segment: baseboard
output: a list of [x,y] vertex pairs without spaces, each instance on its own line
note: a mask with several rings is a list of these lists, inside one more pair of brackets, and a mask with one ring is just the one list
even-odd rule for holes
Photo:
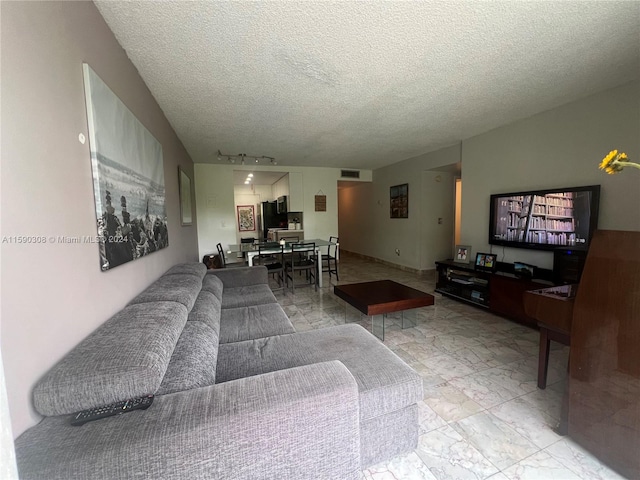
[[423,276],[426,275],[431,275],[435,272],[435,268],[422,270],[413,268],[398,264],[374,257],[346,250],[340,247],[340,255],[347,255],[373,262],[378,263],[412,273]]

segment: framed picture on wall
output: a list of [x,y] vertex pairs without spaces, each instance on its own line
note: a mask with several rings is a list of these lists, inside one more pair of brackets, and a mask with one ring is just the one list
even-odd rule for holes
[[390,187],[390,218],[408,218],[408,184],[403,184]]
[[180,206],[181,226],[187,226],[192,225],[192,216],[191,193],[191,180],[185,171],[180,167],[178,167],[179,175],[179,186]]
[[105,271],[168,247],[168,228],[165,201],[165,184],[162,146],[88,64],[83,63],[83,73],[88,125],[90,157],[93,179],[94,205],[96,216],[96,228],[100,269]]
[[255,231],[256,227],[254,209],[254,205],[249,205],[245,206],[237,206],[238,224],[238,230],[241,232],[251,231]]

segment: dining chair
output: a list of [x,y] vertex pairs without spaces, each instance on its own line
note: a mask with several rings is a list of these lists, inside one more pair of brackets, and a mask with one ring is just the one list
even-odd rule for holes
[[338,256],[339,238],[334,236],[330,236],[328,241],[332,244],[328,246],[326,255],[323,254],[322,259],[322,272],[329,272],[330,281],[332,273],[335,274],[337,280],[339,281],[338,268]]
[[302,242],[291,244],[291,250],[285,262],[285,274],[287,286],[290,279],[291,281],[291,290],[295,295],[295,273],[298,272],[300,276],[304,272],[306,281],[305,285],[314,285],[317,292],[317,265],[315,260],[316,256],[316,249],[315,242]]
[[256,265],[262,265],[266,267],[268,271],[268,274],[278,281],[278,288],[275,290],[284,290],[287,283],[287,281],[284,270],[285,261],[284,256],[284,246],[276,242],[260,243],[258,249],[258,254],[254,257],[253,264]]
[[221,264],[221,268],[238,267],[242,267],[247,265],[243,258],[241,261],[230,261],[226,258],[224,250],[220,242],[216,246],[220,260]]

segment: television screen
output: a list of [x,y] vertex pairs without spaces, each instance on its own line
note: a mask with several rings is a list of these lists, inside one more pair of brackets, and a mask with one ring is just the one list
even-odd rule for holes
[[600,185],[490,195],[490,215],[489,244],[523,248],[551,250],[559,246],[570,246],[582,249],[587,249],[593,233],[597,226]]

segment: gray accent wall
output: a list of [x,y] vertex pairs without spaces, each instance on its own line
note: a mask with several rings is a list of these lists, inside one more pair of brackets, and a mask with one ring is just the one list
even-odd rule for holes
[[[36,381],[67,352],[177,262],[198,261],[197,226],[181,227],[179,218],[178,165],[193,179],[193,163],[147,87],[92,2],[1,2],[1,68],[2,238],[22,236],[47,239],[40,243],[19,244],[8,242],[2,243],[2,304],[1,349],[14,436],[40,420],[32,406],[31,390]],[[79,133],[88,138],[82,69],[86,61],[162,145],[170,247],[105,272],[100,271],[98,245],[94,243],[62,243],[56,238],[96,235],[96,222],[89,145],[80,143]]]
[[[462,243],[472,245],[475,251],[489,251],[488,234],[489,198],[492,193],[506,193],[527,190],[601,184],[599,229],[640,231],[640,171],[629,168],[615,175],[608,175],[597,168],[601,160],[611,150],[616,149],[626,152],[633,161],[640,162],[640,82],[633,82],[617,88],[608,90],[516,122],[464,141],[462,159],[462,220],[461,235]],[[521,261],[545,268],[552,268],[553,258],[552,253],[534,250],[494,247],[493,251],[498,254],[498,260],[508,262]]]
[[[453,219],[448,216],[454,193],[442,189],[443,184],[433,183],[438,174],[444,182],[446,167],[461,162],[462,195],[460,244],[471,245],[473,253],[491,251],[488,241],[489,204],[490,194],[600,184],[601,190],[599,228],[640,231],[640,171],[631,168],[615,175],[608,175],[598,169],[599,162],[613,148],[627,153],[632,161],[640,162],[640,82],[635,81],[564,105],[495,129],[442,149],[375,170],[372,184],[341,189],[339,196],[339,224],[341,248],[411,268],[423,270],[435,268],[434,261],[451,257],[453,248]],[[553,258],[550,252],[523,249],[492,247],[500,261],[511,262],[517,260],[545,268],[552,268]],[[409,182],[409,219],[389,219],[389,186]],[[437,224],[437,218],[443,218],[443,224]]]

